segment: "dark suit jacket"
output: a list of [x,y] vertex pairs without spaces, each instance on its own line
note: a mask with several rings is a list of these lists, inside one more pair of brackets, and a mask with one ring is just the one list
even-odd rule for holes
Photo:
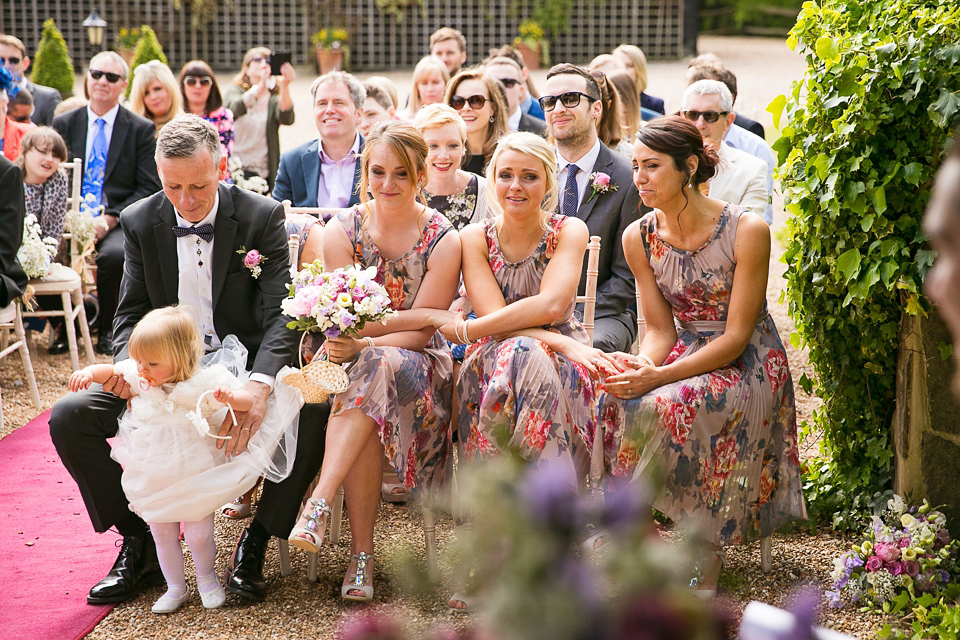
[[[214,327],[221,340],[232,333],[249,349],[248,367],[254,372],[274,376],[283,365],[293,363],[298,337],[296,332],[286,328],[287,318],[281,314],[280,303],[287,296],[290,279],[288,250],[283,208],[276,202],[237,187],[219,184],[219,208],[216,216],[212,271],[212,299]],[[125,209],[121,216],[125,259],[119,306],[114,324],[114,345],[119,348],[117,360],[127,357],[127,343],[133,327],[149,310],[178,303],[178,280],[176,238],[171,228],[177,225],[172,203],[160,192]],[[241,247],[258,250],[264,257],[261,275],[255,279],[237,252]]]
[[518,127],[518,131],[531,132],[546,138],[547,132],[547,128],[545,122],[542,120],[522,112]]
[[40,126],[51,125],[54,118],[54,111],[56,107],[62,100],[61,96],[58,90],[33,83],[28,81],[27,88],[33,97],[34,105],[34,112],[31,118],[32,122]]
[[738,112],[733,123],[747,130],[765,140],[765,131],[763,126],[758,122],[741,115]]
[[22,242],[25,207],[23,182],[21,170],[0,153],[0,308],[5,307],[22,294],[27,284],[27,278],[16,257]]
[[[107,213],[116,216],[132,203],[155,193],[161,189],[155,161],[155,124],[121,106],[115,122],[108,151],[103,190]],[[56,117],[53,121],[53,126],[63,137],[67,145],[69,158],[81,158],[86,167],[87,107],[82,107]]]
[[[318,188],[321,166],[319,155],[320,140],[316,139],[282,154],[272,195],[276,201],[290,200],[293,206],[304,207],[333,206],[326,203],[318,205]],[[356,163],[353,182],[353,189],[348,207],[359,203],[358,186],[360,182],[361,163],[358,155]],[[365,139],[360,135],[359,152],[363,150]]]
[[662,115],[665,114],[665,107],[664,102],[661,98],[654,97],[642,92],[640,96],[641,100],[641,107],[658,113]]
[[[596,235],[601,237],[595,318],[620,316],[626,326],[636,332],[636,317],[628,310],[635,302],[636,298],[634,277],[625,259],[622,244],[622,233],[628,225],[639,218],[639,194],[632,180],[632,170],[626,159],[601,144],[600,152],[596,162],[590,173],[601,172],[608,174],[618,189],[596,194],[591,198],[592,187],[588,186],[587,192],[582,198],[577,217],[585,221],[591,236]],[[579,290],[583,295],[586,283],[586,255]]]

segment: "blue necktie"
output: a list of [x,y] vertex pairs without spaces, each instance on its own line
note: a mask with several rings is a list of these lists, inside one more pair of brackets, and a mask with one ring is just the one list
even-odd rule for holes
[[94,122],[98,127],[86,166],[82,187],[82,195],[85,199],[91,193],[96,199],[94,207],[102,204],[102,194],[107,155],[107,143],[104,129],[105,119],[99,118]]
[[568,164],[566,181],[562,196],[561,212],[564,216],[575,217],[579,206],[579,195],[576,177],[580,170],[578,166],[574,164]]
[[206,242],[211,242],[214,237],[214,229],[212,225],[208,223],[198,226],[192,226],[188,227],[174,226],[173,229],[175,236],[179,238],[189,235],[196,235]]

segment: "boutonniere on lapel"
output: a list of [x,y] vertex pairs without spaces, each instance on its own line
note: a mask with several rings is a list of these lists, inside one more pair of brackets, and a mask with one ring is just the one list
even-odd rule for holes
[[243,245],[236,253],[243,255],[243,266],[250,270],[254,279],[258,279],[262,271],[261,264],[268,259],[261,255],[256,249],[246,250]]
[[590,177],[592,191],[587,201],[588,202],[598,194],[606,193],[612,191],[616,191],[619,185],[611,184],[611,179],[609,175],[603,172],[594,172]]

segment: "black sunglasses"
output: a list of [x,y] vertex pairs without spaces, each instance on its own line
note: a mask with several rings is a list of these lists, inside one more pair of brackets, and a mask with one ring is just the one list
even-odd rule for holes
[[8,64],[12,65],[16,65],[21,62],[21,58],[16,57],[12,57],[4,58],[0,57],[0,65]]
[[97,81],[104,77],[104,75],[109,83],[116,83],[124,77],[119,74],[97,70],[90,70],[89,73],[90,77],[96,81]]
[[706,111],[684,110],[682,113],[685,118],[691,122],[696,122],[702,116],[705,122],[710,123],[715,123],[722,116],[726,116],[730,112],[724,111],[720,112],[714,111]]
[[193,76],[189,75],[184,77],[184,83],[189,86],[193,86],[198,84],[202,87],[206,87],[212,85],[212,79],[208,76]]
[[586,97],[591,103],[599,100],[585,93],[576,91],[572,91],[557,95],[550,95],[544,96],[539,99],[539,103],[542,109],[546,112],[554,110],[558,100],[562,103],[565,108],[570,109],[576,108],[580,103],[582,97]]
[[473,110],[478,110],[482,108],[488,99],[481,95],[477,94],[465,98],[458,95],[452,96],[450,100],[450,106],[459,112],[467,103]]
[[498,78],[498,81],[502,83],[506,89],[510,89],[518,85],[520,81],[510,78]]

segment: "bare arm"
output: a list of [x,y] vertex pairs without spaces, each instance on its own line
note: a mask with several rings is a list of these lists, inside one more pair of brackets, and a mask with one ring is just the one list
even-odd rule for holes
[[227,387],[221,386],[216,388],[213,396],[216,401],[226,405],[230,405],[235,411],[249,411],[255,401],[255,396],[245,389],[237,390],[232,390]]
[[103,384],[116,374],[112,364],[95,364],[74,372],[69,379],[68,386],[71,392],[75,392],[80,390],[89,388],[91,383]]

